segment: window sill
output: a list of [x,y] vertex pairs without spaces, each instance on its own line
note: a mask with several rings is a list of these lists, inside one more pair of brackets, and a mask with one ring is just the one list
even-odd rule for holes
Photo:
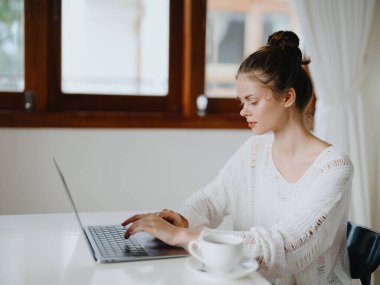
[[237,129],[242,129],[247,128],[244,119],[237,114],[208,114],[204,116],[186,117],[177,114],[159,113],[138,113],[116,112],[34,112],[30,113],[24,112],[6,112],[2,111],[0,114],[0,127],[37,128],[194,128]]

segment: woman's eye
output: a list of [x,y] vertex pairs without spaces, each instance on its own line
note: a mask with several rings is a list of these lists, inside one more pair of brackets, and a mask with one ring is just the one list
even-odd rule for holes
[[255,105],[259,102],[257,101],[253,101],[249,103],[252,105]]

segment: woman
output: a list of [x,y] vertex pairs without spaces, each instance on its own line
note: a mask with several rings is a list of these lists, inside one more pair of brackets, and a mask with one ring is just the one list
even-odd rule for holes
[[238,98],[242,106],[241,114],[255,134],[233,156],[226,164],[215,179],[203,189],[193,195],[176,211],[165,210],[157,214],[149,214],[137,215],[126,220],[123,225],[132,224],[126,232],[126,238],[139,231],[146,231],[169,244],[184,246],[201,235],[216,235],[223,231],[211,229],[219,225],[225,216],[231,214],[233,218],[234,229],[233,233],[244,236],[245,240],[244,254],[257,260],[260,264],[260,272],[274,284],[351,284],[346,243],[346,229],[348,216],[353,168],[351,161],[339,148],[319,139],[309,132],[305,125],[303,113],[312,96],[312,82],[302,66],[311,62],[303,60],[297,35],[288,31],[279,31],[270,36],[267,44],[244,60],[237,73],[237,88]]

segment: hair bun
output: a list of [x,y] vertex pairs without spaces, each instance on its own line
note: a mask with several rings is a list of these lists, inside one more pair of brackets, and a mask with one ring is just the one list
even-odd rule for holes
[[300,49],[299,48],[299,39],[297,35],[293,32],[291,31],[277,31],[268,37],[267,45],[270,46],[279,48],[282,50],[287,53],[287,55],[292,57],[296,59],[300,64],[306,64],[310,63],[310,59],[303,60],[302,53]]
[[267,45],[278,47],[282,49],[284,49],[288,47],[297,48],[299,47],[299,40],[298,36],[294,33],[290,31],[277,31],[268,37],[268,40]]

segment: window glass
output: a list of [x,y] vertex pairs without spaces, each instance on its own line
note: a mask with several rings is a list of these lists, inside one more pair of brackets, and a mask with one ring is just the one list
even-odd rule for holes
[[265,43],[270,35],[275,32],[279,30],[283,30],[285,28],[283,27],[288,27],[287,31],[291,26],[290,17],[288,14],[282,13],[266,13],[268,14],[264,14],[263,25],[263,34],[262,43]]
[[245,20],[245,13],[240,13],[219,11],[209,11],[207,17],[206,42],[206,94],[210,97],[216,96],[229,95],[228,91],[235,86],[231,84],[231,80],[228,76],[233,73],[237,63],[240,62],[244,55],[244,42]]
[[244,46],[243,48],[244,36],[244,25],[245,27],[244,19],[245,17],[243,13],[233,13],[212,11],[208,14],[207,25],[207,47],[206,51],[207,55],[207,62],[210,63],[216,62],[223,63],[234,63],[240,60],[243,56]]
[[240,64],[243,59],[258,48],[266,43],[268,36],[275,31],[282,30],[292,30],[297,32],[297,25],[294,11],[290,0],[237,0],[233,1],[217,0],[208,0],[207,15],[206,38],[206,64],[205,93],[207,97],[226,98],[232,98],[236,97],[235,83],[235,75]]
[[24,7],[23,0],[1,0],[0,5],[0,91],[13,91],[15,92],[24,90]]
[[153,95],[164,96],[168,93],[169,5],[169,0],[64,0],[62,4],[62,81],[61,88],[64,93],[130,95]]

